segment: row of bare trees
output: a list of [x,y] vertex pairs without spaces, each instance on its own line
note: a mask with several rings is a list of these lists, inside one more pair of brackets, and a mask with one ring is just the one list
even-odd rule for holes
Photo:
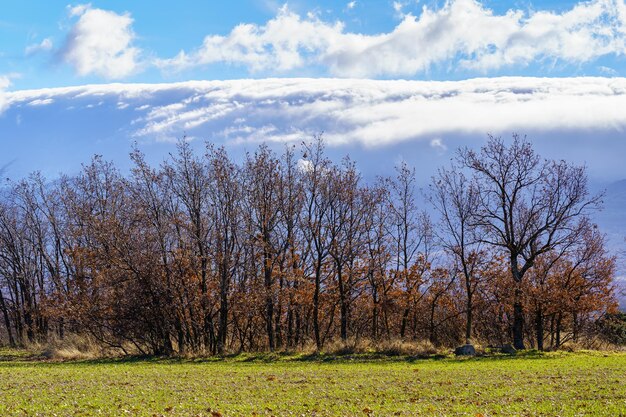
[[349,157],[336,164],[325,155],[321,137],[278,155],[263,145],[238,164],[222,149],[209,145],[198,155],[184,139],[178,145],[177,152],[157,167],[149,165],[140,151],[132,150],[133,169],[125,176],[113,165],[96,156],[78,175],[47,182],[39,174],[5,187],[0,204],[0,335],[13,346],[69,334],[88,334],[106,345],[126,351],[161,354],[294,349],[313,343],[319,349],[332,339],[427,339],[436,344],[451,345],[474,339],[500,345],[512,339],[517,349],[529,342],[543,350],[580,337],[593,319],[616,307],[613,292],[614,259],[606,251],[602,234],[589,222],[588,214],[599,206],[599,198],[587,195],[585,170],[565,162],[542,160],[527,141],[516,136],[508,147],[501,139],[493,138],[479,151],[460,149],[453,164],[437,172],[426,195],[427,206],[420,208],[415,173],[406,163],[396,167],[396,175],[367,184]]

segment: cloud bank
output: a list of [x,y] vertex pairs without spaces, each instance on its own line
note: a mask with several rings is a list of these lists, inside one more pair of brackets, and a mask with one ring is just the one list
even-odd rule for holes
[[[80,117],[90,121],[97,113],[117,134],[138,140],[169,141],[185,134],[225,143],[241,143],[265,141],[289,142],[301,140],[324,130],[329,145],[353,144],[375,147],[413,140],[424,140],[440,151],[445,151],[445,135],[523,132],[578,131],[623,131],[626,127],[626,78],[538,78],[504,77],[452,82],[391,81],[336,79],[277,79],[187,82],[170,84],[115,84],[23,91],[4,93],[5,111],[28,117],[27,110],[40,112],[37,117],[57,113],[74,120]],[[48,130],[63,129],[63,126],[46,126]]]
[[261,25],[241,23],[227,35],[208,34],[201,46],[191,51],[181,51],[175,58],[158,60],[156,64],[164,69],[177,71],[210,64],[221,63],[243,66],[253,72],[283,73],[313,67],[321,67],[330,75],[342,77],[384,77],[411,76],[430,71],[435,65],[453,71],[456,67],[481,73],[518,66],[524,67],[536,63],[549,67],[558,64],[576,65],[589,62],[608,55],[623,56],[626,52],[626,5],[623,0],[595,0],[578,3],[565,12],[509,10],[504,14],[496,14],[477,0],[448,0],[440,9],[424,6],[420,15],[402,14],[402,3],[394,2],[395,11],[401,14],[402,21],[390,32],[371,35],[348,32],[342,21],[326,22],[313,13],[303,17],[284,6],[274,18]]
[[0,74],[0,116],[2,113],[8,105],[8,100],[6,96],[5,90],[11,86],[11,75],[4,75]]

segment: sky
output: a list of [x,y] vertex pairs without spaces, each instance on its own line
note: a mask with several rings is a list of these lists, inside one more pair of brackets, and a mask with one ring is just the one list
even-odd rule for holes
[[409,156],[423,167],[423,178],[428,178],[436,164],[446,161],[457,146],[483,144],[487,133],[509,136],[513,131],[528,135],[547,156],[587,164],[593,181],[606,184],[626,178],[626,169],[619,159],[626,151],[623,135],[626,120],[626,6],[623,0],[562,1],[495,0],[299,0],[179,1],[95,1],[88,3],[25,0],[3,4],[0,16],[0,139],[4,152],[0,161],[8,175],[20,177],[36,169],[52,177],[61,172],[74,171],[95,152],[127,164],[127,150],[137,141],[158,161],[181,136],[224,144],[239,154],[261,142],[282,143],[297,142],[323,131],[329,144],[339,152],[361,153],[365,170],[375,171],[380,164],[369,165],[370,156],[388,154],[390,163]]
[[0,16],[0,74],[3,86],[21,90],[118,81],[146,83],[272,77],[321,77],[438,80],[458,80],[476,77],[513,76],[569,77],[574,76],[625,76],[626,9],[623,0],[594,0],[583,2],[556,0],[535,1],[519,0],[438,0],[277,1],[273,0],[198,1],[94,1],[90,3],[70,3],[54,0],[44,1],[25,0],[18,2],[4,2]]
[[0,18],[0,135],[8,174],[19,176],[36,169],[54,177],[60,171],[74,170],[94,152],[122,160],[133,142],[154,150],[156,160],[181,136],[221,143],[240,153],[261,142],[294,143],[323,131],[329,144],[343,152],[361,153],[366,166],[371,155],[389,154],[391,162],[412,155],[428,172],[460,145],[478,146],[488,133],[509,135],[514,131],[529,135],[548,157],[563,157],[588,165],[593,180],[608,183],[626,178],[626,171],[618,159],[626,150],[622,132],[626,126],[626,4],[621,0],[559,1],[428,0],[276,1],[272,0],[206,1],[95,1],[88,3],[25,1],[3,3]]
[[263,142],[278,150],[323,132],[331,157],[352,155],[366,179],[393,173],[393,165],[403,160],[416,167],[419,185],[425,186],[438,167],[448,164],[458,146],[480,147],[490,134],[509,138],[514,131],[528,137],[542,156],[586,165],[593,190],[608,189],[606,211],[597,218],[617,250],[623,250],[626,222],[626,0],[565,1],[561,0],[303,0],[159,1],[153,0],[76,2],[23,0],[0,5],[0,168],[3,176],[18,179],[36,170],[52,180],[61,173],[75,174],[95,153],[115,162],[123,171],[130,168],[128,153],[135,143],[155,165],[173,151],[175,142],[185,136],[200,151],[205,140],[223,146],[237,159]]

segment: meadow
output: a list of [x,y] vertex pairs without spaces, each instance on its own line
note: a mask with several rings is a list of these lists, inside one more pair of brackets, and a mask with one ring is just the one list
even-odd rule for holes
[[395,415],[458,416],[626,416],[626,354],[590,352],[574,353],[525,353],[512,357],[501,355],[459,359],[452,357],[417,359],[408,357],[386,358],[371,358],[360,356],[295,356],[243,355],[219,359],[153,359],[139,358],[58,362],[46,360],[18,351],[0,350],[0,416],[79,416],[102,415],[175,416],[387,416]]

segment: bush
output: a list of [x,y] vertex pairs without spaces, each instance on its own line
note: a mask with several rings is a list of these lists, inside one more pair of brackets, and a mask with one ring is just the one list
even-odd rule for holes
[[618,345],[626,345],[626,313],[622,312],[617,312],[619,313],[606,314],[599,319],[596,323],[600,335],[609,342]]
[[45,345],[31,346],[31,350],[35,349],[40,351],[42,356],[48,359],[57,360],[75,360],[94,359],[109,356],[111,353],[99,343],[86,335],[79,335],[71,334],[62,339],[53,338],[49,340]]
[[365,338],[363,339],[348,339],[347,341],[337,340],[333,341],[326,346],[324,350],[326,354],[336,355],[367,354],[375,354],[389,356],[430,356],[440,353],[434,345],[428,341],[404,341],[399,339],[375,341]]

